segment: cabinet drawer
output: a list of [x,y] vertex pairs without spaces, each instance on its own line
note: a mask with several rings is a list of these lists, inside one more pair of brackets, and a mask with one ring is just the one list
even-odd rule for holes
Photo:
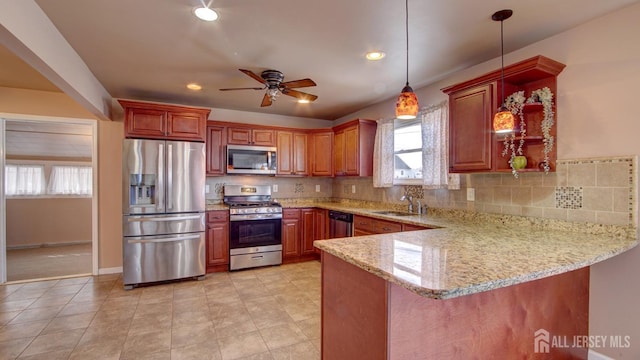
[[225,210],[217,210],[213,211],[208,211],[207,214],[207,222],[216,222],[229,221],[229,211]]
[[399,223],[382,220],[376,219],[374,222],[375,228],[374,228],[376,233],[386,233],[401,232],[402,230],[402,224]]
[[282,214],[284,219],[299,219],[300,217],[300,209],[294,209],[296,208],[292,209],[283,209],[283,214]]
[[375,228],[374,219],[366,217],[355,215],[353,220],[354,224],[354,231],[360,231],[370,233],[376,233]]

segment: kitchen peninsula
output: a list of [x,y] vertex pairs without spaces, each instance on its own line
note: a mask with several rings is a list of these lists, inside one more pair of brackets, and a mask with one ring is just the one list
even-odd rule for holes
[[[430,215],[410,215],[396,220],[434,228],[426,230],[317,241],[314,245],[322,250],[322,350],[324,359],[470,359],[545,358],[562,359],[586,358],[588,349],[571,341],[576,336],[589,335],[588,319],[589,305],[589,266],[637,246],[637,238],[628,231],[593,229],[568,229],[536,223],[496,217],[496,221],[470,217]],[[565,347],[551,346],[550,336],[561,336],[569,341]],[[376,216],[373,211],[359,210],[361,215]],[[541,347],[534,348],[534,341]]]

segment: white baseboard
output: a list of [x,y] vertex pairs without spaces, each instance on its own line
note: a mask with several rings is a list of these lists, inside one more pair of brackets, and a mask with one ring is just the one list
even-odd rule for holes
[[597,352],[592,349],[589,349],[588,354],[588,360],[616,360],[612,358],[604,355]]
[[121,273],[122,273],[123,269],[123,267],[114,267],[112,268],[102,268],[98,270],[98,275],[114,274]]

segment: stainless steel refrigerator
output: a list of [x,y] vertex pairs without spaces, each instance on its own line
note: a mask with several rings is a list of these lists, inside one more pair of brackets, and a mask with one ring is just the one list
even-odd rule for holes
[[203,278],[206,271],[205,256],[205,144],[195,142],[131,139],[124,139],[123,146],[123,280],[125,289],[130,289],[137,284],[193,277]]

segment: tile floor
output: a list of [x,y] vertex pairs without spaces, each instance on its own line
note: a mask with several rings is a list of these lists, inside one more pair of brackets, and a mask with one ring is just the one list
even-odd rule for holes
[[297,359],[320,359],[320,262],[308,262],[227,273],[210,274],[202,281],[191,280],[138,288],[128,291],[123,290],[121,275],[112,275],[74,278],[0,286],[0,359],[224,359]]
[[92,270],[92,246],[89,242],[88,244],[79,244],[60,246],[46,246],[37,248],[17,249],[7,249],[6,259],[7,261],[7,278],[8,282],[57,277],[61,277],[82,274],[91,274]]

